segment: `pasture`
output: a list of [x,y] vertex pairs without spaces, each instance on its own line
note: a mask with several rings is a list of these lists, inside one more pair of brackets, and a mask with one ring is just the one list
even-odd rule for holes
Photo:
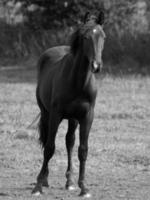
[[[91,200],[148,200],[150,197],[150,77],[131,76],[125,77],[118,77],[114,78],[110,76],[102,76],[98,83],[99,89],[95,111],[95,116],[89,140],[89,151],[86,169],[86,180],[92,196]],[[44,195],[38,198],[30,195],[42,163],[42,151],[38,142],[38,134],[36,126],[27,128],[39,112],[36,102],[35,96],[36,78],[36,70],[20,68],[20,70],[16,69],[12,70],[0,70],[0,199],[23,200],[32,200],[37,199],[44,200],[48,199],[55,200],[76,200],[81,198],[78,197],[79,191],[77,186],[78,172],[78,166],[79,164],[77,156],[78,140],[78,130],[76,133],[76,144],[74,150],[74,181],[78,190],[71,192],[65,191],[65,173],[67,165],[67,156],[65,146],[66,120],[62,123],[57,134],[56,143],[56,152],[49,165],[50,172],[49,177],[50,188],[44,190]]]

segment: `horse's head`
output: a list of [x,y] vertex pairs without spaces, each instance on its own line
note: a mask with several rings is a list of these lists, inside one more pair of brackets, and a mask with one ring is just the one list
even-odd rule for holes
[[90,13],[86,13],[84,20],[83,31],[83,35],[82,33],[83,38],[82,42],[83,51],[84,55],[88,60],[91,67],[92,72],[94,72],[95,73],[100,71],[102,67],[102,53],[104,46],[105,37],[106,37],[102,26],[104,22],[104,13],[101,11],[98,16],[92,15]]
[[85,15],[84,19],[84,23],[76,30],[72,36],[71,41],[71,50],[74,55],[82,53],[83,56],[88,60],[89,64],[91,67],[91,71],[94,73],[99,72],[102,67],[102,53],[104,45],[105,38],[106,36],[103,29],[104,18],[104,14],[101,10],[97,17],[95,14],[90,14],[88,11]]

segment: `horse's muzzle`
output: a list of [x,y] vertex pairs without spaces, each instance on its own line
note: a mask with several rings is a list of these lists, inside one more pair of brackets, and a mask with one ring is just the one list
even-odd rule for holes
[[92,69],[92,72],[95,73],[101,72],[103,65],[101,61],[101,63],[95,62],[97,61],[92,61],[92,67],[91,65]]

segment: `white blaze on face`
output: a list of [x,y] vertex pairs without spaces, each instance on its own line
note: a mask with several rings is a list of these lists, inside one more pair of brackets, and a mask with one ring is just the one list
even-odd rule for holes
[[101,66],[102,60],[102,54],[104,43],[104,41],[105,37],[106,37],[104,32],[101,26],[97,25],[93,30],[93,37],[94,43],[95,55],[95,59],[96,61],[94,65],[93,63],[93,66],[96,70],[99,66],[100,64]]

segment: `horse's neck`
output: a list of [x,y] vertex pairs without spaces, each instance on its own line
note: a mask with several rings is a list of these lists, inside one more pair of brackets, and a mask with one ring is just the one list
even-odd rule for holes
[[72,68],[72,76],[73,84],[74,88],[78,90],[79,91],[83,90],[90,79],[90,76],[92,76],[92,74],[89,68],[89,63],[85,56],[81,53],[83,52],[79,52],[76,56],[74,60],[74,62]]

